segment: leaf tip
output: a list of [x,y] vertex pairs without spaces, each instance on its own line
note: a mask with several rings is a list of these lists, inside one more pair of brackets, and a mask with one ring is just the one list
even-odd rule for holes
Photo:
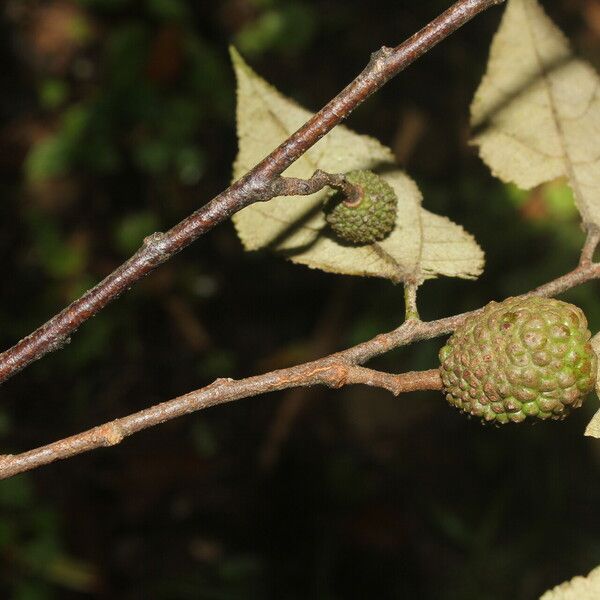
[[249,66],[243,57],[235,46],[232,43],[228,48],[231,61],[235,70],[237,71],[240,69],[249,69]]
[[584,432],[584,436],[588,437],[592,437],[597,439],[600,438],[600,409],[594,415],[588,424]]

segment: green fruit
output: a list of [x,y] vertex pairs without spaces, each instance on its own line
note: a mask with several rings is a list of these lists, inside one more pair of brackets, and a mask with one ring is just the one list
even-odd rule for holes
[[536,297],[523,298],[510,298],[500,303],[490,302],[481,313],[469,319],[457,329],[439,353],[441,364],[440,372],[447,401],[464,412],[479,417],[484,421],[497,423],[520,422],[528,418],[549,419],[563,419],[572,408],[580,407],[585,396],[594,388],[597,371],[597,359],[590,343],[590,334],[585,316],[578,307],[558,300]]
[[397,208],[397,197],[392,187],[382,178],[371,171],[365,170],[358,170],[346,174],[346,180],[358,188],[360,198],[350,203],[340,191],[333,192],[329,198],[325,207],[326,219],[336,236],[342,241],[358,245],[370,244],[385,239],[395,227]]

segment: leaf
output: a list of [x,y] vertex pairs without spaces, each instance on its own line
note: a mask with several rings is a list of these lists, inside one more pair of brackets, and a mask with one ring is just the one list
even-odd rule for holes
[[[380,243],[359,247],[341,244],[329,234],[322,208],[327,189],[310,196],[279,197],[264,203],[256,203],[237,213],[233,218],[238,234],[246,250],[254,250],[267,247],[284,255],[294,262],[335,273],[389,278],[394,281],[419,281],[441,275],[471,278],[480,275],[483,265],[483,253],[472,237],[459,226],[446,219],[421,208],[422,196],[416,184],[395,166],[392,151],[371,137],[359,135],[344,126],[338,126],[288,168],[285,175],[307,179],[318,169],[334,173],[342,173],[357,169],[370,169],[378,172],[395,190],[399,199],[397,226],[390,236]],[[312,114],[284,96],[252,71],[233,48],[231,52],[238,82],[238,107],[237,111],[239,151],[234,167],[234,178],[238,179],[308,120]]]
[[600,440],[600,409],[594,415],[588,424],[585,430],[584,435],[589,437],[593,437]]
[[600,224],[600,115],[599,77],[591,66],[573,56],[566,38],[547,16],[537,0],[509,0],[500,28],[493,40],[487,71],[475,95],[471,108],[472,125],[478,130],[472,142],[479,147],[480,156],[496,176],[506,182],[513,182],[526,189],[561,176],[567,177],[574,194],[576,204],[586,224]]
[[540,600],[597,600],[600,596],[600,567],[596,567],[585,577],[579,576],[575,577],[569,581],[565,582],[546,592],[541,596]]
[[[600,409],[594,415],[588,424],[583,435],[600,439]],[[594,352],[600,357],[600,333],[598,333],[592,337],[591,344]],[[596,393],[600,398],[600,363],[598,366],[598,372],[596,382]]]

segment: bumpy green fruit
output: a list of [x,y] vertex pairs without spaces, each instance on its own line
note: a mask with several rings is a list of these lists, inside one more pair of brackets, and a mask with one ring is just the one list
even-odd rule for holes
[[382,240],[388,236],[395,227],[397,207],[397,197],[391,186],[383,179],[371,171],[365,170],[358,170],[346,174],[346,179],[359,189],[360,196],[356,202],[349,203],[339,191],[333,192],[329,198],[325,207],[326,219],[336,236],[345,242],[360,245],[369,244]]
[[525,298],[509,298],[501,303],[491,302],[478,314],[459,327],[440,351],[441,375],[447,401],[464,412],[480,417],[485,421],[499,423],[520,422],[529,417],[544,419],[563,419],[571,409],[581,406],[584,398],[594,387],[597,370],[597,359],[592,349],[585,316],[578,307],[558,300],[535,297]]

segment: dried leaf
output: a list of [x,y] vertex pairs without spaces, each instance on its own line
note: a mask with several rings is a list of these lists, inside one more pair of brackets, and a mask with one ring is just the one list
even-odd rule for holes
[[[395,281],[413,280],[417,281],[442,275],[470,278],[478,276],[483,268],[483,253],[472,237],[456,224],[421,208],[421,194],[415,183],[405,174],[396,168],[391,150],[370,137],[359,135],[343,126],[338,126],[314,146],[286,171],[287,176],[308,178],[318,169],[334,173],[342,173],[357,169],[369,169],[379,172],[395,190],[399,199],[397,226],[390,236],[380,243],[359,247],[342,244],[330,235],[321,209],[327,190],[308,196],[280,197],[265,203],[256,203],[235,214],[232,220],[247,251],[267,247],[284,255],[294,262],[335,273],[389,278]],[[239,153],[234,166],[234,179],[242,176],[311,117],[311,113],[284,96],[252,71],[236,51],[231,51],[238,82],[238,123]]]
[[596,567],[585,577],[579,576],[575,577],[569,581],[565,582],[546,592],[541,596],[540,600],[597,600],[600,596],[600,567]]
[[477,133],[472,142],[479,146],[480,156],[498,178],[527,189],[561,176],[567,177],[584,223],[600,225],[600,100],[598,75],[590,65],[574,57],[566,38],[547,16],[537,0],[509,0],[500,28],[493,41],[486,74],[473,100],[470,117]]

